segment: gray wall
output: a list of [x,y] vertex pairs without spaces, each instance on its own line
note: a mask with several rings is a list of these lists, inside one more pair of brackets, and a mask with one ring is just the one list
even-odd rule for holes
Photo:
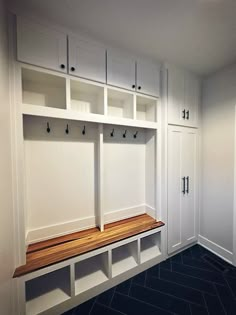
[[233,250],[233,210],[234,188],[234,140],[236,93],[236,65],[217,73],[203,82],[202,114],[202,181],[201,185],[202,191],[202,195],[200,219],[200,234],[211,241],[232,252]]
[[11,152],[10,123],[9,83],[8,70],[8,49],[7,36],[6,13],[3,0],[0,0],[0,146],[0,206],[0,314],[8,315],[12,313],[11,307],[13,303],[12,296],[12,278],[14,262],[13,261],[13,227],[12,192]]

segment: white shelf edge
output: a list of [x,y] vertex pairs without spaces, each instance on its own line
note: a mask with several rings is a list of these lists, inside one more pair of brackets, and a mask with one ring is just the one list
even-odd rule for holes
[[118,125],[134,127],[150,129],[158,129],[158,123],[153,122],[141,121],[132,119],[122,118],[118,118],[96,114],[91,114],[85,115],[81,113],[75,111],[63,109],[53,108],[41,106],[36,105],[22,104],[21,109],[22,114],[25,115],[38,116],[45,117],[62,119],[66,119],[80,121],[109,124],[114,125]]

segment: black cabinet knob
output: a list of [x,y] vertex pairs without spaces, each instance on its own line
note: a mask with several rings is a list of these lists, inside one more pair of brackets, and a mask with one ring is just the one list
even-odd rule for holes
[[65,65],[63,64],[60,65],[61,69],[65,69]]
[[141,86],[138,86],[138,90],[141,90]]
[[134,83],[132,86],[133,90],[135,87]]
[[75,67],[71,67],[71,71],[75,71]]

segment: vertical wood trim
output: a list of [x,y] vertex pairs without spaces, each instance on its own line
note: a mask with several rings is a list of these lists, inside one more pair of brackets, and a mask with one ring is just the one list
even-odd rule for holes
[[104,202],[103,183],[103,176],[104,172],[103,161],[103,125],[101,124],[99,124],[98,131],[98,138],[99,136],[98,143],[98,178],[97,182],[98,200],[98,221],[97,223],[100,229],[100,231],[104,231],[104,205],[103,207]]
[[71,82],[69,77],[66,77],[66,108],[67,110],[71,110],[71,89],[70,87],[71,83],[70,85]]
[[73,262],[71,265],[70,263],[70,291],[71,297],[74,297],[75,295],[75,266]]
[[109,250],[108,251],[108,279],[112,279],[112,249],[111,249]]
[[233,207],[234,211],[233,216],[233,263],[235,267],[236,265],[236,105],[235,108],[235,122],[234,127],[235,125],[234,145],[234,196]]
[[137,261],[138,265],[141,264],[141,239],[140,236],[137,240],[138,244],[137,242],[137,251],[138,249],[137,256]]
[[104,88],[104,116],[107,116],[108,114],[108,90],[106,85]]
[[11,115],[11,139],[12,161],[12,181],[13,197],[14,241],[14,260],[15,267],[26,263],[25,246],[26,217],[24,201],[25,193],[24,160],[24,146],[22,118],[21,109],[22,97],[21,74],[20,66],[16,65],[15,61],[16,57],[16,35],[15,31],[16,27],[16,19],[11,15],[9,15],[9,77],[9,83],[11,91],[9,95],[10,99]]
[[133,119],[136,120],[137,118],[137,114],[136,116],[137,110],[137,95],[135,94],[133,94]]

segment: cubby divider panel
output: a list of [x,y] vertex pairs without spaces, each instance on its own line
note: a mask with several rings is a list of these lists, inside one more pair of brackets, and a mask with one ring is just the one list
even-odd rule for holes
[[141,242],[140,255],[141,263],[143,263],[145,262],[161,255],[160,246],[161,236],[161,232],[158,232],[145,237],[141,238]]
[[26,314],[31,315],[38,314],[65,301],[70,298],[71,294],[70,289],[70,266],[48,273],[36,278],[29,280],[25,283],[26,303]]
[[108,252],[104,252],[104,253],[88,258],[79,262],[75,264],[75,294],[77,295],[102,283],[108,280]]
[[123,273],[137,266],[138,264],[138,245],[137,241],[133,241],[133,242],[123,245],[113,249],[112,252],[112,277],[118,276],[118,275]]
[[42,72],[24,68],[22,68],[22,103],[26,104],[57,108],[66,109],[66,79],[62,77]]
[[86,114],[104,114],[104,88],[105,87],[92,84],[74,80],[71,80],[71,109]]

